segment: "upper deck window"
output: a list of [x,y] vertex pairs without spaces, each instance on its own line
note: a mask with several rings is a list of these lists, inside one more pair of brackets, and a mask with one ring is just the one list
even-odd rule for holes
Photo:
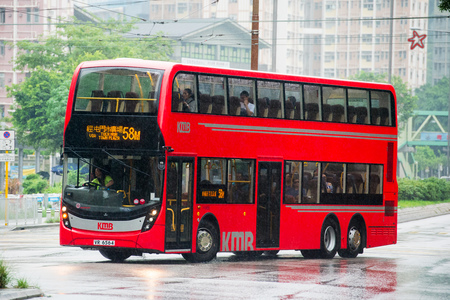
[[395,126],[395,100],[391,91],[365,88],[359,88],[343,85],[336,86],[324,84],[255,78],[239,77],[208,73],[180,72],[174,78],[172,85],[172,111],[177,112],[248,117],[329,122],[385,126]]
[[115,114],[157,114],[159,99],[159,94],[162,75],[162,71],[149,69],[133,68],[115,68],[90,68],[81,70],[76,91],[74,111],[85,112]]

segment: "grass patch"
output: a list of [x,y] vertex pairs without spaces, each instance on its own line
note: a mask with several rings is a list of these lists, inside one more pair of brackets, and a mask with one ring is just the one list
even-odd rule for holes
[[3,260],[0,260],[0,288],[6,288],[8,284],[9,284],[11,280],[9,267],[7,266],[6,265]]
[[413,200],[399,200],[398,203],[398,208],[400,209],[404,208],[421,207],[429,205],[433,205],[443,203],[450,203],[450,200],[440,201],[433,201]]
[[24,278],[19,278],[21,279],[17,279],[17,285],[16,283],[15,288],[24,289],[26,289],[30,287],[26,279]]

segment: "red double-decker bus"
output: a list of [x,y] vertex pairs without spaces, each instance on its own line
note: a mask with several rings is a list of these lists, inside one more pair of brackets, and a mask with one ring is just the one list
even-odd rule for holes
[[[75,71],[69,94],[64,135],[64,169],[60,232],[60,244],[98,250],[107,258],[118,261],[144,253],[178,253],[191,262],[210,261],[220,251],[244,255],[275,254],[280,250],[300,250],[305,258],[333,258],[337,252],[341,257],[355,257],[366,248],[396,243],[397,211],[396,155],[397,143],[396,104],[395,92],[391,85],[206,67],[132,59],[83,62]],[[68,164],[79,166],[74,170],[68,170]]]

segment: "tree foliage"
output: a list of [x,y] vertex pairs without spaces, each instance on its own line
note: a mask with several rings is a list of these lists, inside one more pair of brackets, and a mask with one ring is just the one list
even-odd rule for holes
[[439,153],[438,157],[433,150],[428,146],[417,146],[416,148],[416,152],[414,156],[415,159],[418,163],[418,169],[419,171],[423,171],[427,169],[427,168],[432,169],[436,169],[438,168],[440,164],[445,164],[446,157]]
[[70,23],[62,23],[58,26],[56,31],[45,37],[41,37],[37,41],[21,41],[17,43],[18,53],[15,63],[16,69],[30,72],[29,76],[21,83],[8,87],[9,96],[15,97],[17,105],[13,114],[13,124],[20,142],[30,146],[52,149],[57,149],[62,142],[65,109],[72,75],[78,64],[85,61],[126,57],[157,60],[169,60],[172,50],[173,42],[160,37],[142,38],[124,37],[133,28],[133,24],[129,22],[108,21],[100,24],[84,23],[75,20]]
[[448,107],[450,88],[450,82],[448,78],[444,77],[434,85],[426,84],[416,89],[416,95],[418,98],[418,110],[437,111],[447,111]]
[[[411,89],[409,89],[406,83],[400,77],[396,76],[392,76],[391,84],[393,85],[396,92],[397,101],[397,105],[398,121],[403,122],[407,121],[407,119],[413,115],[413,111],[416,107],[417,97],[412,95]],[[363,81],[374,82],[387,83],[387,74],[377,74],[369,72],[362,71],[355,75],[350,77],[350,79]]]
[[438,6],[438,7],[440,10],[441,11],[449,11],[450,13],[450,0],[440,0]]

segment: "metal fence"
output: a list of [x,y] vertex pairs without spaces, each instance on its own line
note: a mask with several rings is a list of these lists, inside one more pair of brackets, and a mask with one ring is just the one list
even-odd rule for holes
[[49,220],[56,221],[59,216],[60,198],[60,194],[43,194],[21,195],[9,195],[6,200],[4,194],[0,196],[0,226],[34,225],[41,224]]

